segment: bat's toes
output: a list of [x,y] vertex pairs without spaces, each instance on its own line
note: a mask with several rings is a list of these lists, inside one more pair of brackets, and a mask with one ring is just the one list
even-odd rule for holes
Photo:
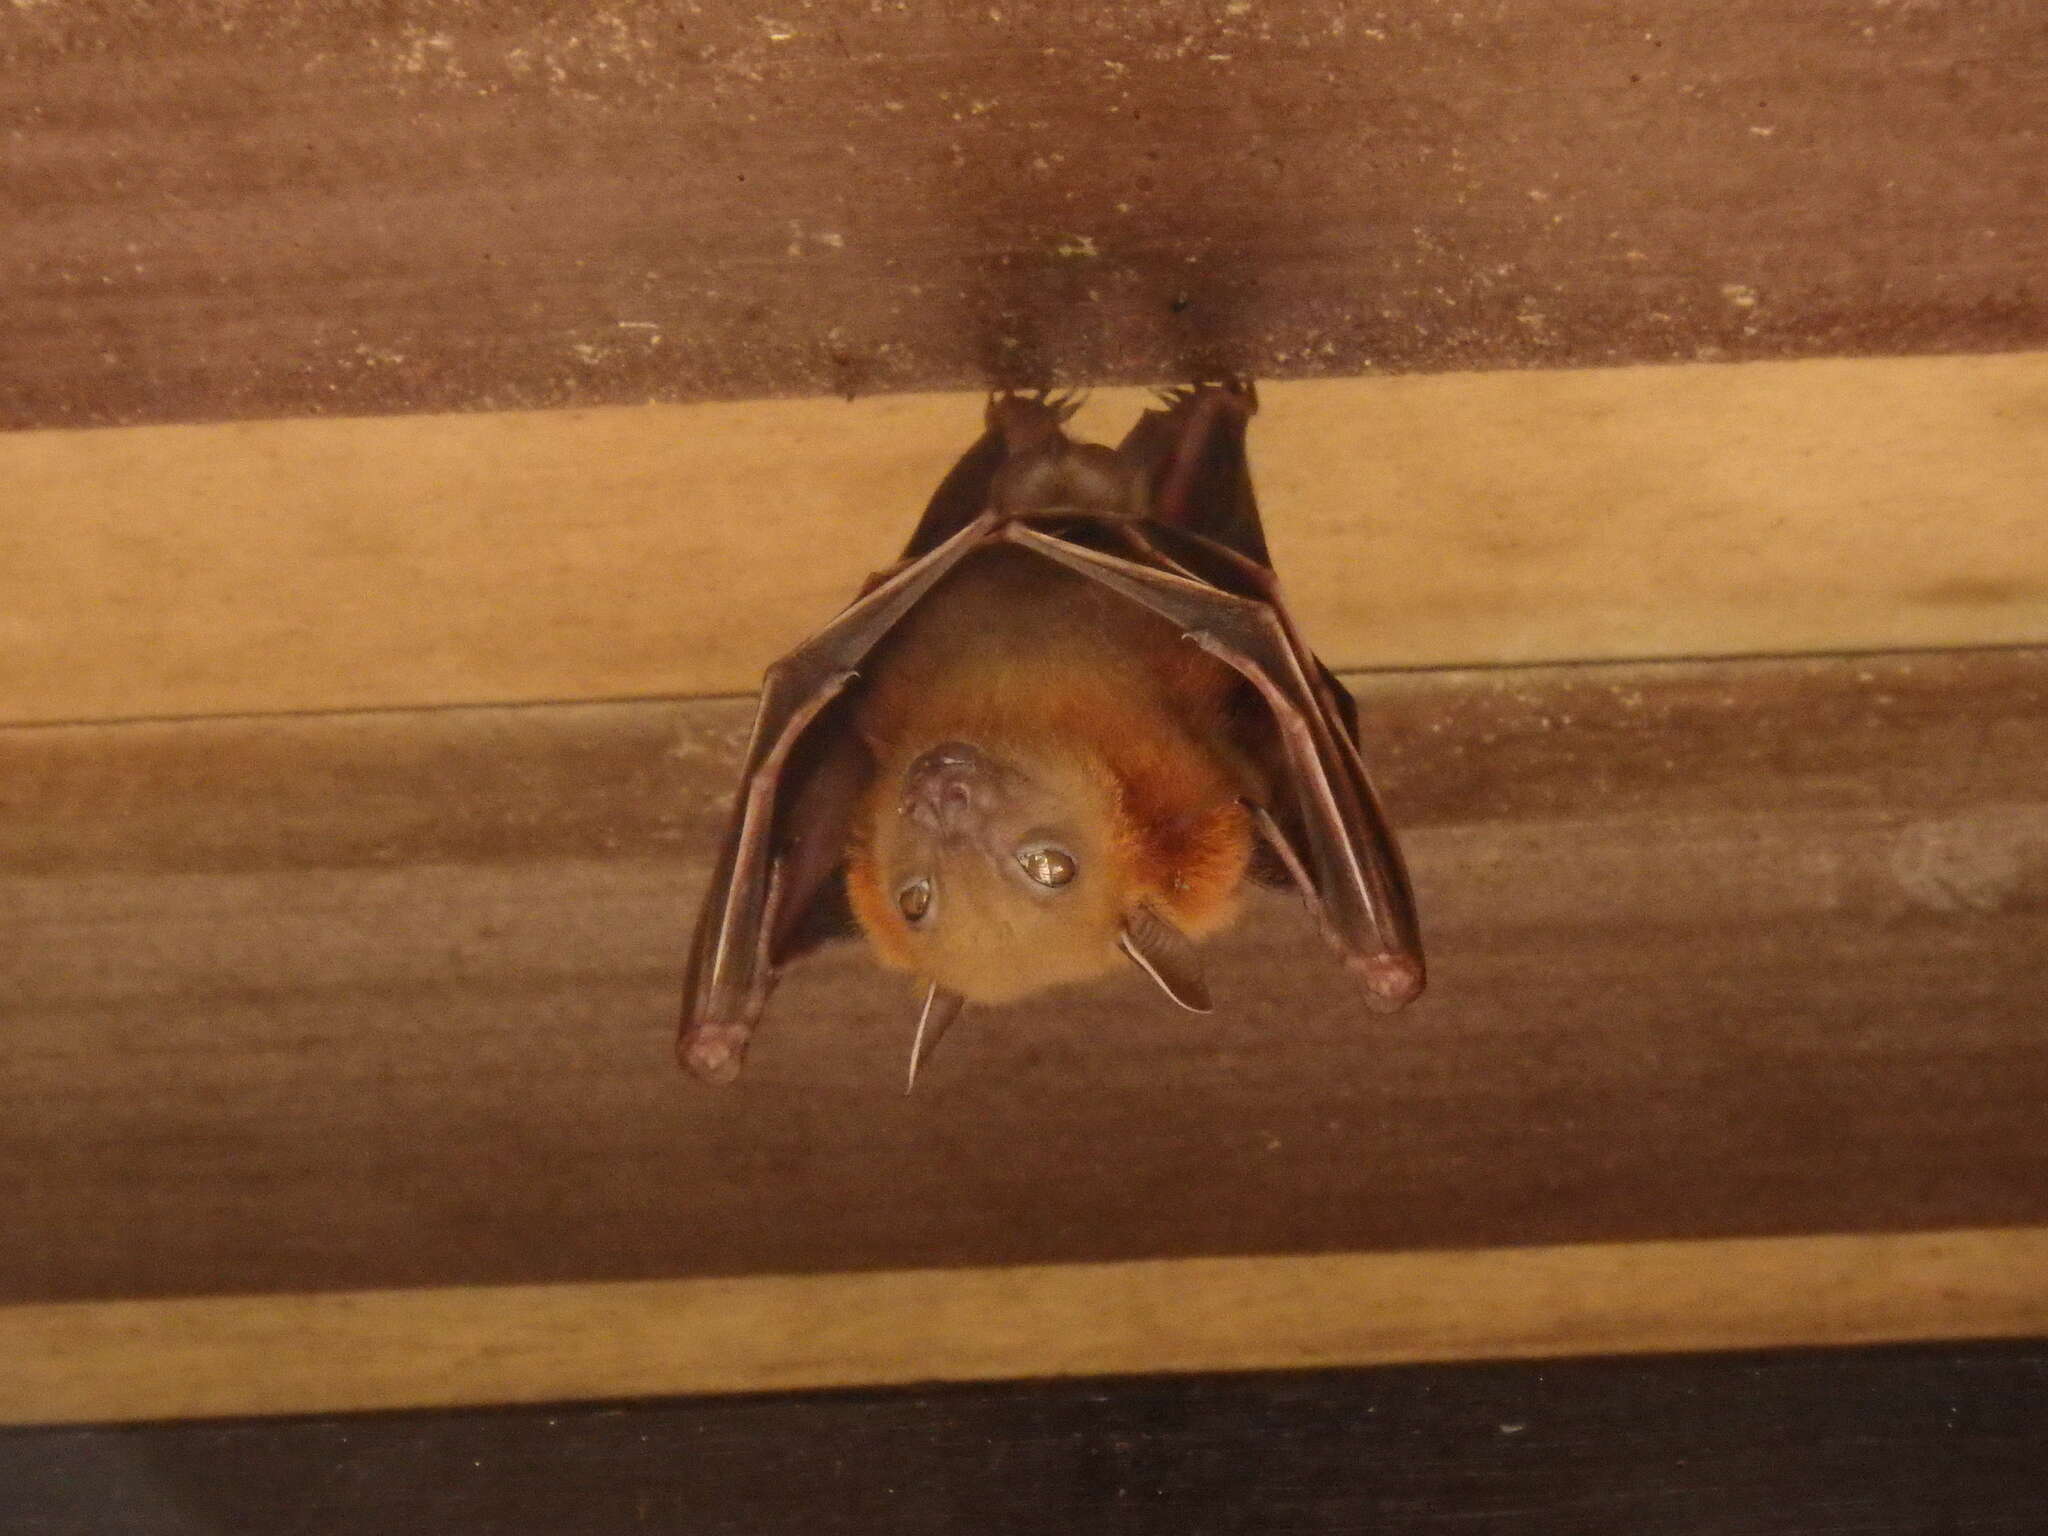
[[1004,392],[992,397],[987,410],[987,429],[1003,436],[1012,455],[1046,448],[1060,438],[1062,424],[1078,409],[1082,397],[1076,392],[1054,394],[1046,389],[1030,393]]
[[1222,396],[1248,416],[1257,410],[1256,384],[1248,378],[1226,373],[1199,386],[1195,393],[1214,394]]
[[1193,409],[1204,397],[1219,396],[1246,417],[1255,413],[1258,407],[1255,384],[1251,380],[1233,375],[1226,376],[1163,389],[1156,392],[1156,397],[1170,411],[1185,411]]
[[990,427],[1001,427],[1006,419],[1020,412],[1035,416],[1050,416],[1055,423],[1063,423],[1074,415],[1086,401],[1089,392],[1084,389],[1047,386],[1030,389],[998,388],[989,392],[984,414]]
[[998,387],[989,391],[985,411],[985,423],[990,430],[1002,430],[1021,413],[1028,415],[1038,411],[1040,391],[1022,390],[1010,387]]
[[1038,398],[1040,403],[1054,414],[1059,422],[1064,423],[1078,411],[1087,399],[1087,390],[1071,388],[1069,389],[1040,391]]

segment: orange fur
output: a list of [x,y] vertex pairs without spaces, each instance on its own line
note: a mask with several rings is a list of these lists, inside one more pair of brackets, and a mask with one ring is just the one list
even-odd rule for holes
[[1132,888],[1192,936],[1205,936],[1223,926],[1235,914],[1235,899],[1251,855],[1250,821],[1218,764],[1185,741],[1146,735],[1098,737],[1098,746],[1117,781]]
[[908,970],[913,967],[908,932],[883,886],[866,830],[870,818],[863,814],[848,854],[845,879],[849,905],[884,967],[895,970]]
[[1030,980],[986,972],[1039,969],[1051,980],[1072,979],[1121,964],[1114,941],[1122,913],[1143,900],[1194,938],[1213,934],[1231,920],[1252,850],[1252,829],[1240,801],[1250,772],[1228,745],[1227,714],[1237,676],[1156,618],[1093,585],[1032,559],[998,552],[949,580],[915,613],[875,664],[857,719],[878,766],[849,850],[846,882],[851,906],[885,966],[920,971],[921,944],[897,912],[894,883],[878,866],[877,848],[896,812],[903,772],[917,755],[943,739],[969,740],[1048,781],[1074,783],[1109,819],[1102,838],[1109,868],[1092,871],[1111,903],[1084,910],[1106,926],[1049,939],[1035,933],[1028,943],[1000,925],[981,937],[986,966],[954,961],[972,976],[942,978],[955,989],[990,999],[1030,989]]

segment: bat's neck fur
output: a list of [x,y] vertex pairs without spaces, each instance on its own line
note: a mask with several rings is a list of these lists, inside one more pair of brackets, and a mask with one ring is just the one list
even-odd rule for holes
[[[1239,797],[1254,792],[1248,767],[1228,745],[1227,717],[1238,676],[1156,616],[1098,585],[1024,551],[996,548],[974,554],[915,610],[874,663],[859,722],[878,762],[875,786],[861,824],[892,813],[902,772],[917,755],[943,740],[968,740],[1027,764],[1058,758],[1107,783],[1114,825],[1108,833],[1125,902],[1145,901],[1191,936],[1205,936],[1230,921],[1251,851],[1251,830]],[[907,935],[857,839],[848,870],[853,903],[884,961],[911,968]],[[1113,923],[1105,932],[1074,936],[1075,954],[1041,957],[1049,980],[1073,979],[1118,965]],[[1018,988],[994,977],[978,989],[984,996]]]

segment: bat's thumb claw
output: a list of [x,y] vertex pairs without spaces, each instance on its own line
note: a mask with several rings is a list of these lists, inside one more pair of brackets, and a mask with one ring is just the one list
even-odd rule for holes
[[678,1041],[677,1052],[680,1064],[694,1074],[708,1081],[723,1085],[732,1083],[740,1073],[750,1032],[745,1025],[700,1022],[685,1029]]
[[1377,1011],[1392,1012],[1406,1005],[1423,991],[1425,983],[1424,967],[1418,956],[1400,954],[1378,954],[1351,958],[1350,967],[1362,977],[1369,995],[1369,1004]]

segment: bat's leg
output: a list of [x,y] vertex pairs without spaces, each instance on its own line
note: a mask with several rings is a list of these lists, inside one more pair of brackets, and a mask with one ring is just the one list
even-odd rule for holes
[[1201,526],[1224,509],[1206,504],[1222,498],[1233,504],[1240,495],[1249,499],[1249,485],[1222,488],[1204,484],[1204,471],[1216,472],[1209,460],[1219,446],[1218,434],[1229,434],[1233,469],[1241,467],[1243,433],[1257,405],[1249,386],[1221,385],[1198,387],[1177,402],[1168,420],[1176,435],[1174,451],[1155,492],[1154,515],[1163,522],[1204,531]]
[[1261,567],[1271,565],[1249,475],[1245,447],[1246,425],[1258,406],[1251,384],[1233,381],[1161,392],[1166,409],[1146,411],[1116,451],[1144,488],[1143,513],[1160,524],[1219,543]]
[[1103,445],[1071,440],[1062,427],[1079,402],[1075,396],[1007,396],[991,401],[989,435],[1006,443],[1009,455],[990,485],[990,507],[1005,516],[1016,517],[1055,511],[1127,517],[1144,509],[1143,485],[1133,474],[1129,462]]

